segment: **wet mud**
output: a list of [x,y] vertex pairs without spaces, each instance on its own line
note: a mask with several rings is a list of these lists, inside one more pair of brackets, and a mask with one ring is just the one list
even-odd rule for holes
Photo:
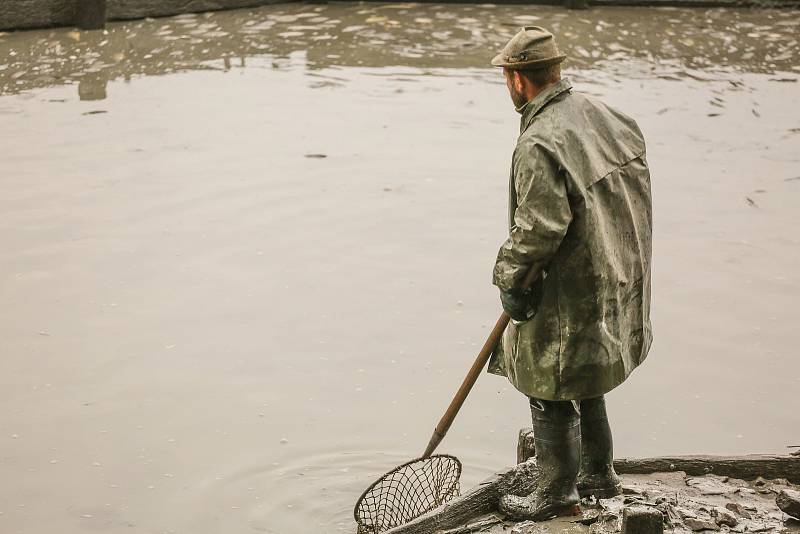
[[[618,456],[708,453],[782,452],[797,441],[796,393],[800,384],[797,343],[800,246],[800,74],[797,14],[787,11],[602,8],[576,14],[542,6],[332,4],[286,6],[110,24],[106,32],[55,30],[0,34],[0,340],[0,532],[7,533],[74,532],[264,532],[281,534],[353,531],[351,508],[361,491],[380,473],[421,453],[434,425],[500,311],[490,269],[505,232],[507,171],[519,124],[499,72],[486,66],[496,49],[524,23],[554,28],[570,57],[565,73],[575,85],[636,117],[649,143],[655,215],[653,306],[655,341],[648,362],[608,398]],[[483,376],[441,448],[464,461],[463,488],[514,461],[517,429],[528,421],[527,402],[500,378]]]
[[[664,533],[685,534],[698,531],[800,533],[800,522],[782,512],[776,504],[776,496],[783,490],[795,491],[797,487],[784,480],[758,480],[749,482],[732,478],[707,475],[700,477],[688,477],[683,472],[623,476],[623,495],[610,499],[596,500],[592,498],[582,500],[582,515],[543,522],[502,522],[482,531],[494,534],[610,534],[620,532],[625,508],[655,510],[661,515]],[[469,528],[450,530],[443,534],[469,534]]]

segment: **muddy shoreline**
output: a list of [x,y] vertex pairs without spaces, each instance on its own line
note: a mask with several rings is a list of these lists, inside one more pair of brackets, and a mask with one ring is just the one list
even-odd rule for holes
[[800,480],[800,456],[795,454],[781,455],[752,455],[733,457],[698,455],[689,456],[614,460],[614,467],[623,480],[625,491],[618,497],[599,500],[592,498],[582,500],[582,515],[541,522],[526,522],[518,524],[504,517],[496,505],[503,494],[526,496],[536,487],[538,472],[530,445],[530,431],[524,428],[519,439],[517,465],[499,472],[444,504],[404,524],[389,529],[386,534],[463,534],[485,530],[498,524],[516,534],[584,532],[607,533],[623,531],[623,515],[637,515],[639,521],[650,521],[649,528],[633,531],[654,534],[660,525],[668,532],[731,529],[735,532],[800,532],[800,496],[796,485]]
[[[611,499],[597,500],[584,499],[582,503],[582,515],[543,522],[502,522],[483,531],[493,534],[610,534],[622,531],[624,510],[650,509],[663,516],[664,533],[687,534],[691,532],[766,532],[790,534],[800,532],[800,522],[781,511],[776,504],[776,496],[783,491],[796,491],[798,487],[782,479],[771,480],[760,478],[750,482],[738,479],[713,475],[693,477],[681,472],[641,475],[622,475],[624,495]],[[441,534],[466,534],[471,529],[454,529]]]
[[[190,2],[178,0],[92,0],[101,5],[107,22],[172,16],[176,15],[258,7],[266,5],[299,3],[316,4],[326,4],[327,2],[306,2],[302,0],[194,0]],[[86,27],[86,18],[81,15],[76,7],[76,0],[36,0],[27,2],[6,2],[0,13],[0,31],[10,31],[75,26],[87,29],[95,29],[96,20]],[[716,7],[739,8],[800,8],[800,0],[589,0],[583,7],[606,6],[711,8]],[[543,5],[568,7],[573,0],[500,0],[496,5]],[[484,4],[485,2],[463,0],[443,1],[422,0],[418,3],[449,4]],[[368,3],[379,4],[386,2],[372,2]]]
[[[250,67],[260,57],[271,55],[274,68],[281,69],[291,58],[303,54],[308,71],[344,68],[410,67],[425,70],[445,68],[476,69],[491,73],[487,59],[523,24],[543,19],[560,35],[569,52],[566,69],[603,69],[622,76],[641,78],[650,68],[659,79],[700,81],[725,76],[732,72],[789,73],[795,70],[800,44],[792,35],[800,26],[790,10],[679,10],[655,7],[650,13],[636,8],[607,7],[577,18],[562,8],[532,6],[519,11],[512,6],[369,4],[357,9],[347,4],[311,5],[293,3],[280,5],[110,24],[104,32],[55,29],[0,34],[0,58],[7,57],[6,64],[0,63],[0,96],[57,85],[76,84],[81,100],[103,100],[109,82],[195,70],[228,71]],[[462,13],[457,26],[451,27],[451,8]],[[740,41],[737,25],[748,30],[748,39]],[[796,83],[795,77],[774,73],[772,77]],[[338,18],[348,12],[346,21]]]
[[[189,2],[181,0],[107,0],[105,16],[108,21],[130,20],[151,17],[163,17],[183,14],[255,7],[279,3],[291,3],[293,0],[193,0]],[[63,26],[73,26],[78,24],[77,2],[82,0],[34,0],[24,2],[8,1],[4,2],[0,14],[0,31],[36,29]]]

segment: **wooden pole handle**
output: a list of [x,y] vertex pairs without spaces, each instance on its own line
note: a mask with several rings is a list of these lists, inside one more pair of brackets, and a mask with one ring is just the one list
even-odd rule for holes
[[[447,409],[437,425],[422,457],[427,458],[433,453],[445,436],[468,395],[476,382],[511,319],[505,311],[500,316],[480,351]],[[535,282],[539,275],[539,269],[533,269],[526,275],[521,287],[526,290]]]

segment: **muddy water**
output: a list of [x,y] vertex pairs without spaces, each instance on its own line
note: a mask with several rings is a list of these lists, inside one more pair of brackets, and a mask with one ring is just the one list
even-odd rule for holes
[[[504,234],[507,168],[519,122],[498,73],[486,61],[521,24],[536,23],[556,29],[570,58],[566,72],[578,89],[600,96],[637,117],[648,139],[655,198],[654,346],[647,364],[609,398],[619,455],[779,452],[798,441],[797,394],[800,383],[797,343],[800,247],[800,74],[797,12],[603,9],[571,14],[545,7],[328,4],[287,6],[115,24],[105,32],[46,31],[0,35],[0,340],[0,529],[4,534],[54,532],[267,533],[350,532],[350,507],[369,481],[389,467],[417,455],[499,311],[489,272]],[[485,375],[441,448],[465,461],[465,486],[514,460],[515,431],[527,421],[525,400],[502,379]]]

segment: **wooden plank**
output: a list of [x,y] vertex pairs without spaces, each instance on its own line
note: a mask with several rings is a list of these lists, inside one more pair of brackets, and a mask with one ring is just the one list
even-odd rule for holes
[[[615,470],[620,474],[648,474],[656,472],[682,471],[692,476],[699,476],[710,473],[748,480],[754,479],[760,476],[766,478],[784,478],[794,483],[800,483],[800,457],[793,455],[756,455],[734,456],[704,456],[682,456],[635,459],[615,459],[614,464]],[[517,462],[523,462],[535,455],[531,428],[523,428],[519,434],[517,453]]]
[[800,457],[789,455],[748,455],[744,456],[682,456],[635,459],[618,459],[614,461],[614,467],[619,474],[647,474],[658,472],[683,471],[689,475],[696,476],[712,473],[718,475],[747,480],[751,480],[760,477],[768,479],[782,478],[796,484],[800,482]]
[[422,516],[406,524],[389,530],[384,534],[415,534],[432,533],[437,531],[457,528],[468,523],[476,518],[496,510],[498,501],[501,494],[508,493],[526,494],[532,491],[536,482],[536,470],[533,462],[527,462],[508,469],[485,480],[461,496],[429,513]]

